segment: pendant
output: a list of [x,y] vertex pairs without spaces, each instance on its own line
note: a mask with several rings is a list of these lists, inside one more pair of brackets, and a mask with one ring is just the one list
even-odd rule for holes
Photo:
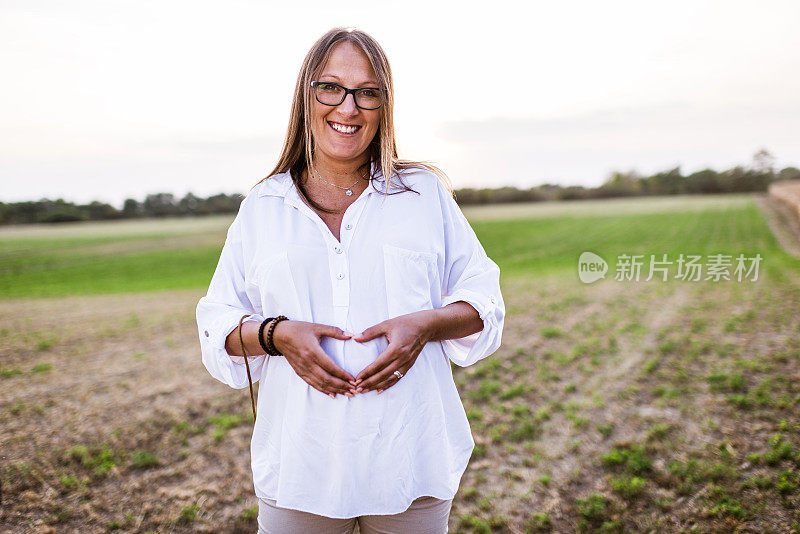
[[348,196],[352,196],[353,193],[352,190],[348,189],[346,191],[346,195]]

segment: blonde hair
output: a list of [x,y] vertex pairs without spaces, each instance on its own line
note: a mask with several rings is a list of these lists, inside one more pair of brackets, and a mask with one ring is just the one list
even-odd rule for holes
[[[402,171],[413,169],[427,170],[437,176],[452,196],[453,190],[449,178],[440,168],[428,161],[398,159],[393,118],[394,91],[391,70],[386,54],[376,40],[368,34],[354,28],[335,27],[326,33],[311,47],[302,64],[296,83],[287,133],[278,162],[269,175],[258,182],[255,186],[272,176],[289,171],[298,190],[312,206],[326,213],[334,213],[309,199],[299,180],[309,161],[313,161],[314,141],[311,129],[311,103],[312,93],[310,85],[329,59],[332,49],[342,42],[352,43],[365,54],[376,76],[380,88],[385,91],[386,99],[380,109],[380,120],[378,130],[367,148],[370,157],[366,165],[375,162],[386,180],[383,193],[387,195],[390,181]],[[414,191],[400,181],[400,191]]]

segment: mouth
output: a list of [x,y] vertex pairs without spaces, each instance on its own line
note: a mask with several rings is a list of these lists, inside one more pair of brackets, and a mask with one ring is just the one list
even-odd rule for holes
[[358,130],[362,127],[359,125],[347,125],[331,121],[327,121],[328,125],[334,130],[338,133],[346,136],[350,136],[355,135]]

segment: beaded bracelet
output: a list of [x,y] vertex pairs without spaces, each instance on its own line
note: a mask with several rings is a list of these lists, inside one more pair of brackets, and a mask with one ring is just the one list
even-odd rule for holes
[[277,350],[275,346],[273,337],[275,328],[280,321],[289,319],[283,315],[279,315],[269,323],[268,332],[266,341],[267,347],[269,350],[268,354],[272,355],[281,356],[282,354]]
[[268,323],[275,319],[275,317],[269,317],[264,320],[261,324],[259,328],[258,335],[258,339],[259,343],[266,354],[270,354],[270,351],[265,341],[264,336],[264,330]]

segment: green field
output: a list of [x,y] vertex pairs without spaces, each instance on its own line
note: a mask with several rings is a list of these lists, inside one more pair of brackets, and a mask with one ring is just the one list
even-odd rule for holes
[[[774,239],[753,199],[745,195],[633,199],[520,204],[464,209],[488,254],[500,265],[504,278],[518,275],[537,276],[575,270],[580,252],[593,251],[611,263],[619,254],[667,254],[672,261],[680,254],[724,254],[752,256],[759,252],[764,259],[761,267],[779,278],[786,268],[797,268],[800,263],[785,254]],[[0,229],[0,298],[41,297],[201,288],[209,283],[232,215],[213,217],[32,226]]]
[[[453,375],[477,444],[453,504],[448,531],[457,534],[564,532],[652,533],[800,532],[800,259],[785,252],[773,235],[776,214],[756,195],[728,195],[561,202],[471,207],[463,209],[488,253],[501,266],[501,283],[507,312],[501,348],[493,355],[465,368],[453,365]],[[195,312],[216,264],[232,216],[29,226],[0,229],[0,424],[2,501],[0,523],[22,532],[254,532],[256,511],[248,453],[253,431],[248,394],[212,380],[200,361]],[[762,256],[758,279],[707,281],[676,280],[677,265],[670,266],[670,281],[646,280],[650,254],[675,262],[680,254],[701,256],[704,265],[712,254]],[[602,256],[610,268],[605,280],[583,285],[577,277],[578,256],[586,250]],[[641,281],[614,279],[618,255],[645,255]]]

